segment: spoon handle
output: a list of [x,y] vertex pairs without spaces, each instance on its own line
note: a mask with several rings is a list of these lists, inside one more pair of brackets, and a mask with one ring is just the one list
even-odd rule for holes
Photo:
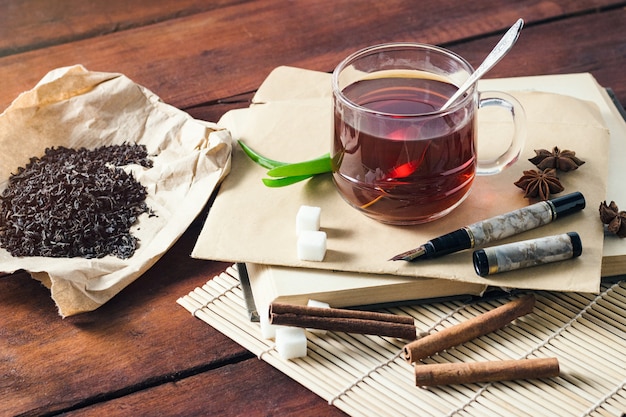
[[480,65],[450,99],[442,106],[441,110],[445,110],[461,96],[479,79],[485,74],[505,56],[517,40],[524,23],[523,19],[519,19],[505,34],[485,59]]

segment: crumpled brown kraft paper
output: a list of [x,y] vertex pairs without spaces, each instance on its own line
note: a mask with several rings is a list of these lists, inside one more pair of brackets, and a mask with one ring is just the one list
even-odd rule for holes
[[89,71],[80,65],[52,70],[31,90],[20,95],[0,116],[0,190],[4,189],[11,173],[28,162],[30,157],[43,155],[45,148],[55,146],[95,148],[104,145],[131,143],[145,144],[154,166],[149,169],[134,165],[127,168],[148,191],[146,202],[157,216],[142,215],[130,232],[140,240],[133,257],[123,260],[110,255],[99,259],[33,257],[14,257],[0,247],[0,272],[11,272],[23,269],[49,288],[61,316],[69,316],[96,309],[149,269],[179,238],[206,204],[215,187],[230,170],[231,140],[229,132],[213,123],[196,120],[185,113],[161,101],[155,94],[120,74]]
[[[519,160],[501,174],[477,178],[469,197],[452,213],[434,222],[410,227],[385,225],[368,218],[346,204],[337,193],[329,173],[285,188],[266,188],[261,181],[267,170],[251,162],[237,146],[233,151],[233,170],[221,187],[192,255],[197,258],[252,263],[446,279],[512,288],[567,291],[595,292],[599,290],[603,244],[603,227],[598,217],[597,205],[605,199],[608,167],[609,132],[595,103],[551,93],[510,91],[526,109],[528,137]],[[431,260],[412,263],[387,261],[393,256],[417,246],[432,238],[486,218],[526,206],[530,203],[513,183],[527,170],[536,168],[527,160],[535,155],[534,149],[555,147],[574,151],[587,162],[577,170],[558,174],[566,189],[561,195],[576,191],[582,192],[587,202],[586,209],[545,226],[502,241],[497,244],[575,231],[580,234],[583,245],[582,256],[572,260],[495,275],[486,279],[478,276],[473,267],[471,250]],[[272,72],[260,88],[251,107],[228,112],[218,123],[230,131],[234,139],[240,139],[263,155],[273,159],[294,162],[313,158],[329,151],[331,139],[332,109],[329,74],[279,66]],[[296,213],[301,205],[321,206],[321,229],[328,235],[326,256],[322,262],[301,261],[297,258],[295,226]],[[481,110],[479,117],[479,148],[483,150],[509,140],[510,124],[507,114]]]

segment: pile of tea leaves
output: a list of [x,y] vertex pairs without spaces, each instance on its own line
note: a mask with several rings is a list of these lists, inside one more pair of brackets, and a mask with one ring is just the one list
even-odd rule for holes
[[0,196],[0,246],[14,256],[34,256],[100,258],[110,254],[122,259],[130,258],[137,248],[138,239],[130,234],[130,228],[142,213],[152,214],[145,201],[147,193],[146,188],[120,167],[132,163],[151,168],[152,164],[144,145],[126,144],[103,146],[90,150],[85,148],[75,149],[63,147],[48,148],[42,157],[33,157],[25,167],[20,167],[10,176],[7,187]]

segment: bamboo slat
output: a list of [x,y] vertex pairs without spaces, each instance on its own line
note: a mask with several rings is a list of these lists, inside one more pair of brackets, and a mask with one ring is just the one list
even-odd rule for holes
[[[419,388],[415,386],[412,367],[399,355],[405,342],[391,338],[331,332],[323,334],[308,333],[308,353],[306,357],[293,360],[282,360],[271,341],[262,338],[259,324],[248,319],[236,269],[231,267],[199,288],[178,299],[178,303],[195,316],[218,330],[346,413],[355,416],[388,416],[409,415],[432,416],[481,416],[504,415],[540,417],[558,415],[591,416],[622,415],[626,407],[626,282],[604,285],[600,294],[580,294],[537,292],[537,305],[532,313],[518,319],[503,329],[427,358],[423,363],[440,363],[551,357],[557,357],[561,366],[561,375],[556,378]],[[419,332],[426,334],[456,324],[506,303],[504,299],[483,301],[468,305],[453,301],[389,309],[384,312],[409,315],[414,318]]]

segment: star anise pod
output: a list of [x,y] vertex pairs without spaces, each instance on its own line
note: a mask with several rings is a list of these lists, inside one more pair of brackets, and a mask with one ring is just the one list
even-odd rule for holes
[[535,150],[536,156],[528,160],[542,170],[549,168],[553,168],[564,172],[574,170],[586,162],[575,156],[575,152],[570,150],[560,150],[556,145],[551,152],[545,149]]
[[564,188],[556,175],[556,169],[551,168],[540,171],[534,170],[523,171],[523,176],[517,181],[514,184],[525,191],[524,197],[529,198],[534,198],[536,197],[543,201],[548,200],[551,195],[562,192]]
[[599,210],[601,222],[607,225],[607,230],[621,238],[626,237],[626,211],[619,211],[618,207],[613,200],[608,206],[605,201],[600,204]]

